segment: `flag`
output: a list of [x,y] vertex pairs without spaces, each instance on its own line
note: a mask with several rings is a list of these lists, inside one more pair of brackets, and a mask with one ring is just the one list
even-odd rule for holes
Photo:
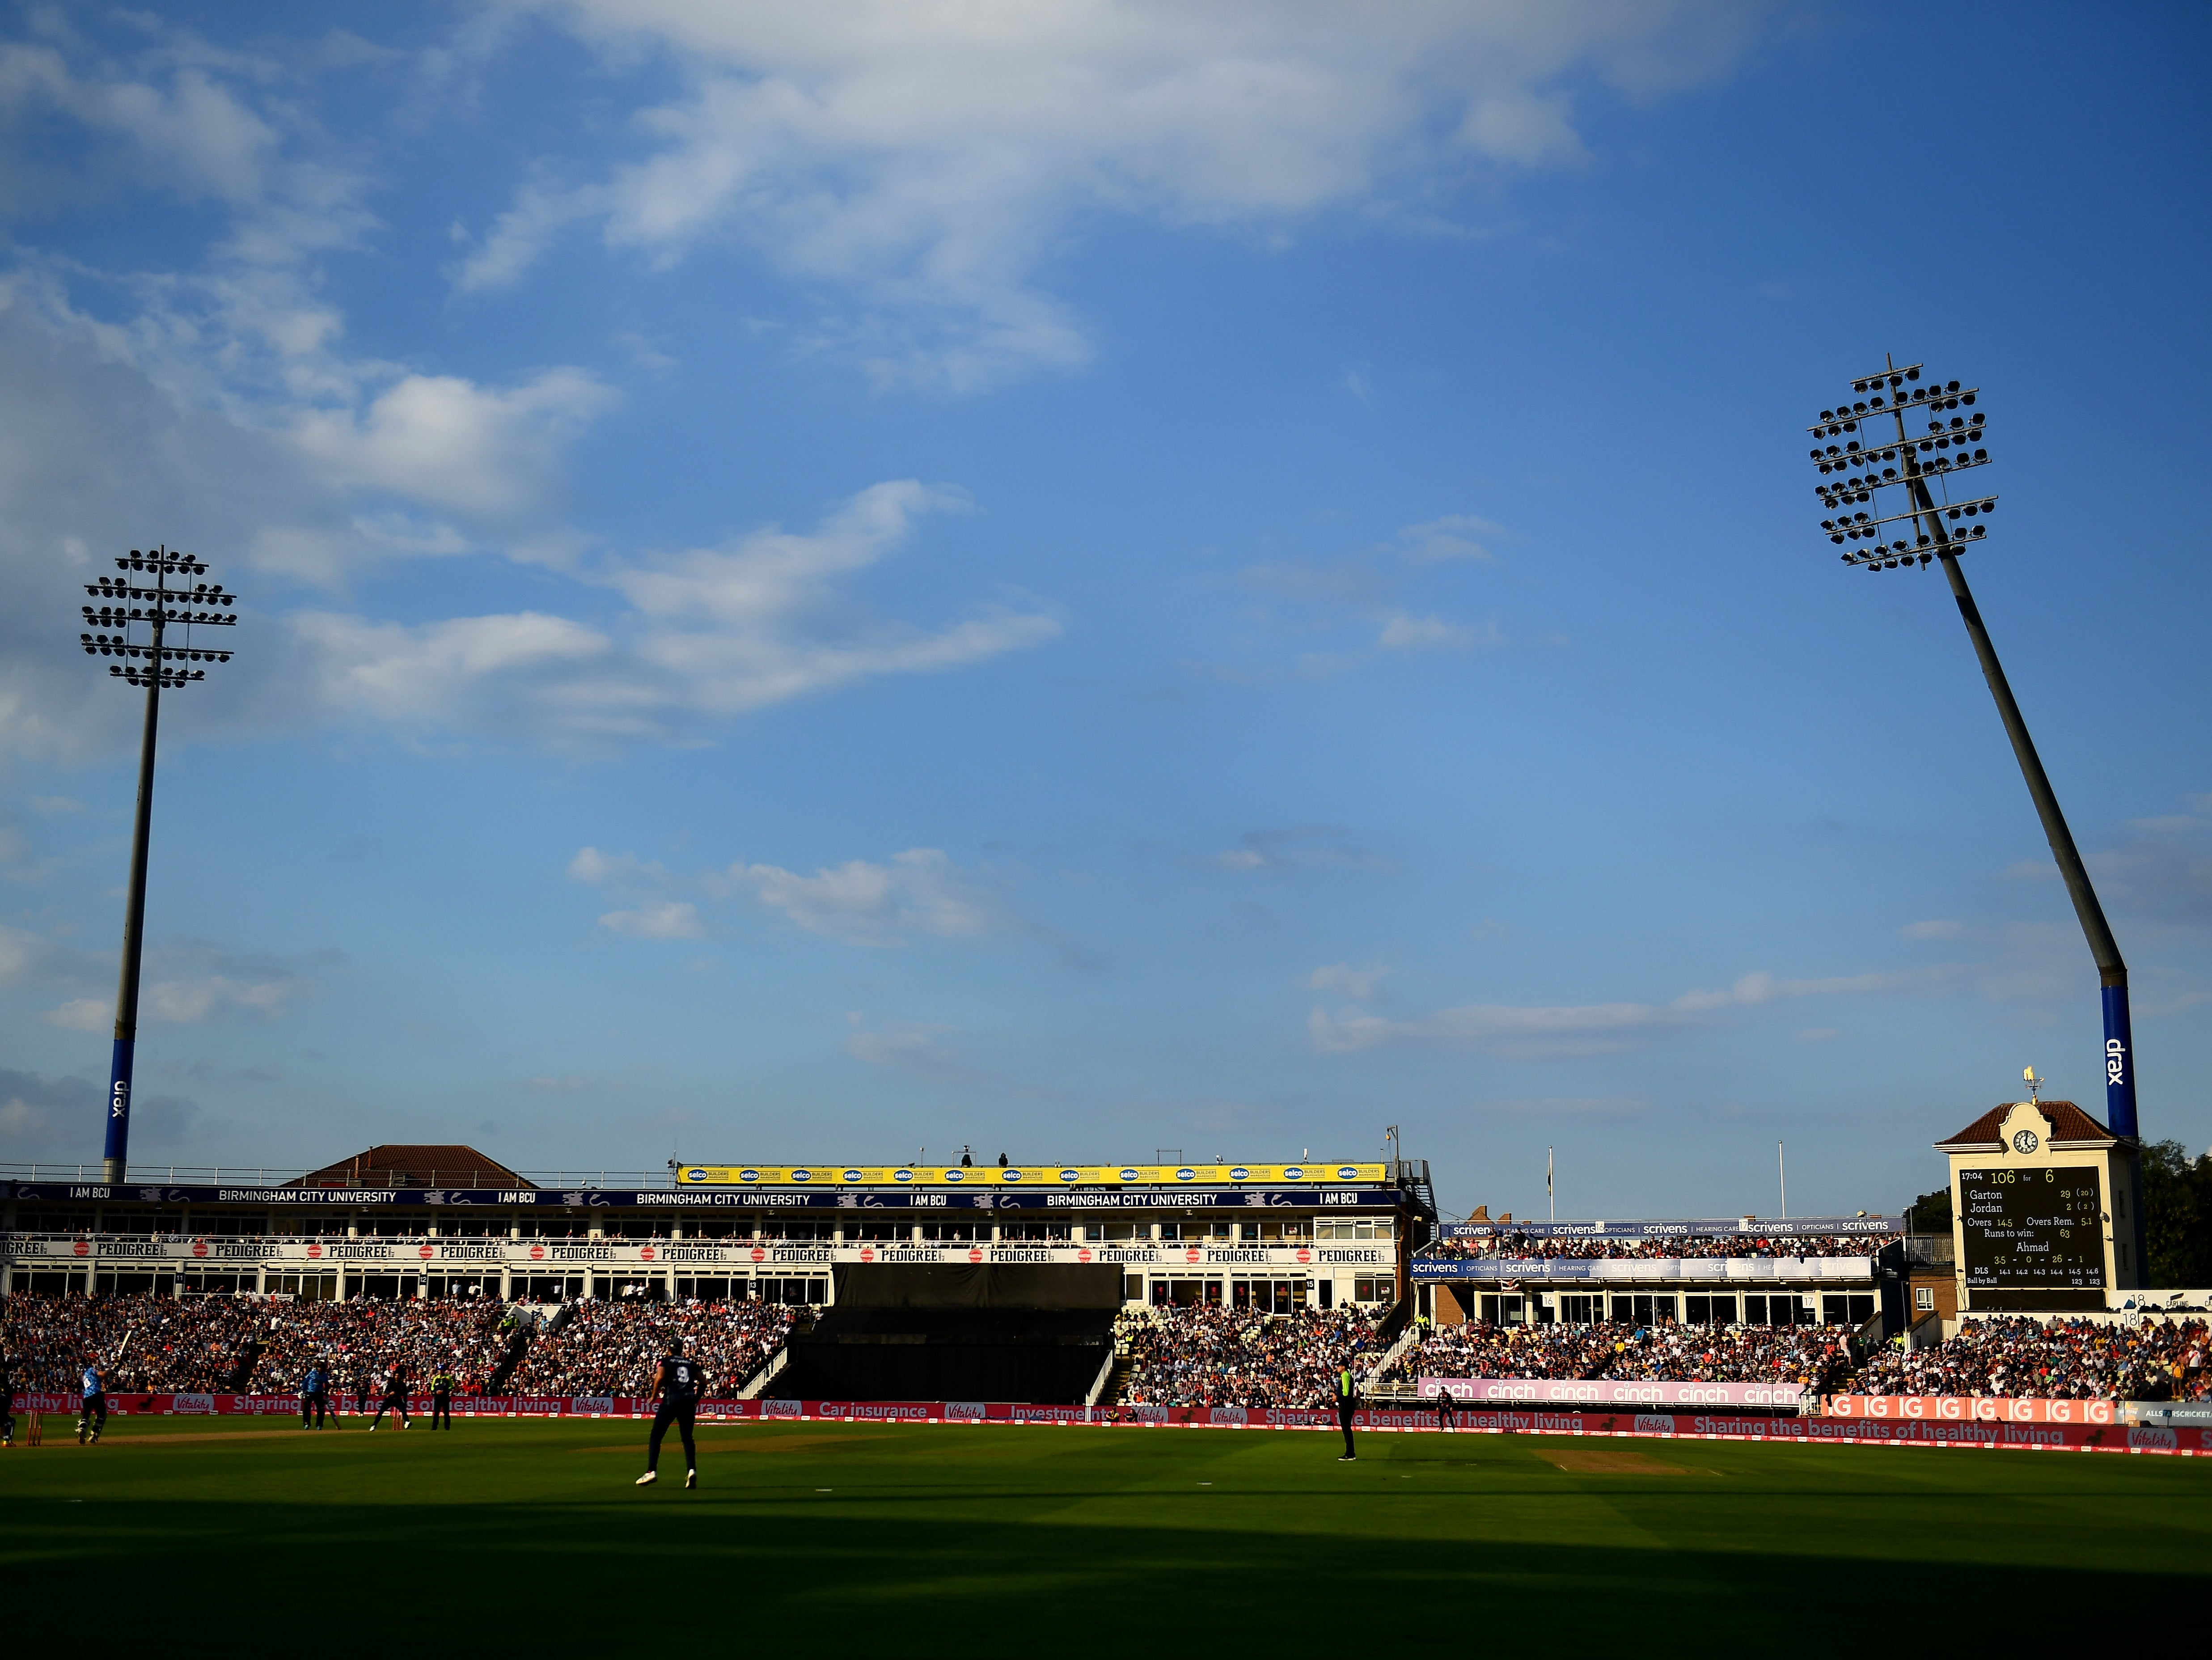
[[1547,1198],[1553,1196],[1553,1149],[1547,1146]]

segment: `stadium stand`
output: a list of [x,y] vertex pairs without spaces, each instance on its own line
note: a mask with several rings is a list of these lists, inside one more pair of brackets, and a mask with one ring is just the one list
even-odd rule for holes
[[11,1358],[23,1388],[48,1391],[74,1391],[87,1356],[96,1356],[106,1367],[108,1386],[113,1391],[168,1390],[206,1392],[228,1387],[248,1348],[258,1310],[232,1299],[188,1302],[149,1297],[53,1298],[16,1293],[0,1303],[0,1351]]
[[379,1376],[396,1363],[404,1363],[411,1377],[422,1381],[442,1368],[454,1375],[462,1394],[481,1393],[507,1347],[512,1317],[503,1304],[491,1300],[264,1304],[258,1308],[255,1337],[261,1348],[252,1372],[252,1388],[261,1394],[295,1393],[308,1368],[319,1359],[332,1371],[341,1387],[354,1385],[363,1372]]
[[295,1392],[309,1365],[318,1359],[334,1371],[339,1394],[362,1374],[380,1375],[395,1362],[404,1362],[414,1377],[425,1377],[442,1367],[452,1371],[465,1390],[487,1382],[508,1341],[510,1316],[504,1305],[493,1302],[355,1301],[344,1304],[285,1304],[228,1297],[183,1299],[149,1297],[58,1298],[18,1293],[0,1303],[0,1350],[15,1358],[27,1388],[72,1391],[87,1354],[101,1359],[112,1392]]
[[708,1394],[731,1394],[786,1345],[799,1311],[780,1304],[593,1301],[576,1303],[532,1343],[505,1385],[515,1395],[625,1395],[642,1398],[651,1392],[657,1362],[677,1340],[706,1372]]
[[1983,1395],[2057,1399],[2212,1400],[2212,1376],[2208,1376],[2207,1354],[2212,1344],[2206,1321],[2177,1321],[2128,1326],[2075,1319],[2043,1323],[2033,1317],[1975,1319],[1937,1346],[1917,1350],[1885,1349],[1870,1357],[1852,1387],[1863,1395]]
[[1424,1248],[1419,1255],[1425,1259],[1466,1261],[1495,1258],[1525,1260],[1699,1260],[1716,1258],[1796,1258],[1862,1257],[1872,1255],[1885,1241],[1862,1236],[1799,1236],[1761,1237],[1741,1234],[1712,1236],[1683,1235],[1643,1238],[1541,1237],[1511,1232],[1485,1238],[1448,1237]]
[[1424,1377],[1802,1383],[1813,1392],[1831,1390],[1850,1374],[1852,1356],[1841,1330],[1819,1328],[1638,1326],[1607,1322],[1584,1325],[1493,1325],[1474,1323],[1437,1330],[1400,1356],[1380,1382],[1410,1381]]
[[1334,1374],[1348,1364],[1362,1370],[1377,1353],[1378,1329],[1371,1313],[1356,1306],[1330,1311],[1304,1310],[1273,1316],[1203,1304],[1158,1307],[1125,1313],[1116,1324],[1115,1339],[1127,1366],[1121,1399],[1128,1404],[1178,1407],[1317,1408],[1329,1403]]

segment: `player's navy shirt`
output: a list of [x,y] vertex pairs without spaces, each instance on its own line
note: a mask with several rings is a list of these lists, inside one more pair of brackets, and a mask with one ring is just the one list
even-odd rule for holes
[[660,1363],[665,1398],[672,1406],[695,1402],[704,1381],[700,1367],[695,1361],[682,1356],[672,1355],[663,1359]]

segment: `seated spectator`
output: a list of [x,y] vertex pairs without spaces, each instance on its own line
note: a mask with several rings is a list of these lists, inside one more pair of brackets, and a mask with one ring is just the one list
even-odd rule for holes
[[649,1394],[658,1361],[678,1338],[707,1374],[708,1395],[732,1392],[784,1346],[799,1310],[779,1304],[584,1300],[575,1304],[557,1329],[537,1336],[506,1387],[506,1393],[523,1395],[644,1397]]
[[1790,1258],[1873,1256],[1895,1237],[1891,1235],[1759,1236],[1745,1232],[1671,1235],[1635,1237],[1595,1237],[1548,1236],[1502,1230],[1487,1237],[1448,1237],[1421,1248],[1416,1255],[1430,1259],[1474,1261],[1491,1257],[1524,1261],[1563,1260],[1671,1260],[1722,1258]]
[[1371,1315],[1357,1306],[1329,1311],[1310,1310],[1277,1316],[1200,1304],[1126,1312],[1116,1323],[1116,1345],[1129,1362],[1123,1399],[1129,1403],[1178,1407],[1322,1408],[1331,1401],[1336,1372],[1347,1365],[1362,1372],[1380,1352]]
[[1467,1324],[1440,1329],[1399,1358],[1382,1381],[1416,1380],[1423,1377],[1802,1383],[1809,1393],[1827,1392],[1850,1366],[1848,1346],[1838,1329],[1596,1323],[1589,1324]]
[[1857,1394],[2024,1397],[2057,1399],[2212,1400],[2203,1361],[2209,1327],[2203,1320],[2147,1321],[2132,1327],[2100,1320],[2021,1317],[1970,1320],[1942,1344],[1908,1353],[1898,1348],[1874,1354],[1850,1388]]

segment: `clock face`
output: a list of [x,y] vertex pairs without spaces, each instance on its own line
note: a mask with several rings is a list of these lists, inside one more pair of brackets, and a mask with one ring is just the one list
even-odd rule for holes
[[2013,1146],[2016,1152],[2025,1155],[2033,1153],[2039,1145],[2039,1139],[2034,1132],[2024,1129],[2016,1133],[2013,1138]]

